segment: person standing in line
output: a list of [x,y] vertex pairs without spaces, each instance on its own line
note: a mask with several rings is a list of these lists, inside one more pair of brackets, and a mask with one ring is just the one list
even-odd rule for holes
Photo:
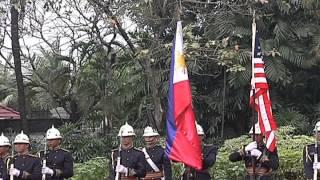
[[209,172],[209,168],[211,168],[214,164],[216,160],[217,151],[217,147],[211,144],[204,144],[203,139],[204,141],[205,134],[203,128],[198,124],[196,124],[197,133],[202,143],[202,159],[203,163],[202,168],[201,170],[197,170],[193,168],[186,166],[182,178],[182,180],[211,180],[211,177]]
[[73,169],[74,159],[73,161],[72,155],[68,150],[61,148],[60,144],[61,146],[62,137],[58,129],[54,128],[54,126],[51,127],[53,128],[48,129],[46,133],[46,138],[47,142],[48,150],[44,151],[40,151],[39,156],[42,160],[43,164],[45,161],[45,166],[42,164],[42,174],[45,175],[46,179],[49,180],[61,180],[69,178],[70,178],[74,175]]
[[172,180],[172,176],[171,163],[169,159],[165,153],[165,150],[158,144],[159,138],[159,134],[156,130],[149,126],[148,126],[144,129],[144,133],[143,135],[145,143],[145,147],[142,150],[145,156],[145,158],[147,162],[147,166],[146,168],[147,172],[146,177],[142,179],[144,180]]
[[144,153],[138,149],[134,147],[133,142],[135,135],[134,128],[127,123],[121,127],[117,136],[120,138],[120,148],[112,150],[110,162],[109,167],[109,180],[114,180],[118,178],[117,180],[138,180],[146,176],[146,162],[144,157]]
[[[264,140],[264,136],[262,133],[258,123],[255,126],[255,134],[253,134],[253,126],[249,132],[250,135],[255,136],[255,141],[252,142],[238,150],[234,152],[229,155],[229,160],[233,162],[239,161],[243,160],[245,164],[246,172],[245,180],[271,180],[273,172],[278,169],[279,164],[279,160],[277,150],[271,152],[267,149],[266,145],[263,140]],[[253,173],[253,163],[254,161],[255,171]]]
[[[21,131],[21,133],[16,136],[14,140],[14,147],[17,154],[11,159],[10,164],[9,175],[14,177],[14,180],[41,180],[41,162],[40,158],[29,153],[30,144],[29,137]],[[11,167],[12,162],[13,163],[13,167]]]

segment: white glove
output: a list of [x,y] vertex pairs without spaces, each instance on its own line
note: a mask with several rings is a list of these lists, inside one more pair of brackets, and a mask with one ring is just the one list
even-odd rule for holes
[[317,163],[313,163],[313,169],[316,170],[320,169],[320,163],[319,162]]
[[[268,3],[268,1],[266,0],[259,0],[261,4],[262,3],[263,4]],[[258,0],[255,1],[258,2]]]
[[256,159],[259,159],[262,154],[262,152],[261,151],[257,149],[254,149],[250,151],[251,155],[256,157]]
[[42,167],[42,174],[47,174],[51,176],[54,174],[54,171],[51,169],[47,167]]
[[250,143],[245,147],[245,152],[248,152],[252,150],[257,148],[257,144],[256,141],[254,141]]
[[116,168],[116,172],[121,173],[127,174],[128,172],[128,168],[122,165],[117,165]]
[[18,177],[20,173],[20,170],[19,170],[15,168],[10,168],[9,173],[9,175],[12,175]]

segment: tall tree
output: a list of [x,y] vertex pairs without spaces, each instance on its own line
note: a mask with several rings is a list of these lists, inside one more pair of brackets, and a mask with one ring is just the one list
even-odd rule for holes
[[19,11],[21,12],[22,11],[24,7],[22,1],[14,0],[12,0],[11,3],[11,11],[10,9],[11,15],[11,36],[12,52],[14,60],[14,67],[16,78],[18,94],[18,102],[20,115],[22,122],[22,127],[24,131],[28,133],[28,126],[26,113],[26,109],[25,104],[26,106],[25,97],[24,87],[23,76],[21,66],[21,61],[20,52],[21,50],[19,40]]

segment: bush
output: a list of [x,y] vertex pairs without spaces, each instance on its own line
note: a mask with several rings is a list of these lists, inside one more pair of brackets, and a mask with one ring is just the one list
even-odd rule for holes
[[[295,131],[295,128],[288,126],[284,127],[281,127],[277,133],[278,152],[280,164],[279,168],[274,178],[275,179],[287,180],[292,179],[303,179],[303,164],[302,155],[303,149],[305,145],[313,143],[314,139],[315,138],[303,135],[294,135]],[[250,136],[244,135],[237,138],[226,140],[221,147],[218,152],[217,160],[214,167],[209,170],[213,178],[218,180],[243,179],[244,173],[244,164],[242,161],[233,163],[229,161],[229,154],[234,151],[239,149],[243,145],[248,144],[251,140]],[[75,167],[75,175],[72,180],[84,180],[82,179],[92,180],[90,179],[101,180],[108,176],[108,164],[106,158],[96,158],[81,164],[77,164]],[[179,177],[183,171],[183,165],[179,163],[173,163],[172,167],[173,173],[173,179],[179,179]]]
[[72,154],[74,159],[76,163],[85,162],[93,158],[98,157],[105,156],[111,151],[112,147],[115,147],[116,139],[113,135],[108,135],[104,136],[98,133],[90,131],[92,130],[81,129],[79,124],[66,124],[60,128],[61,133],[62,132],[63,136],[62,147],[69,150]]
[[107,176],[108,178],[108,160],[107,162],[106,158],[98,157],[83,163],[75,164],[75,170],[74,174],[75,174],[72,178],[72,180],[101,180],[106,179]]

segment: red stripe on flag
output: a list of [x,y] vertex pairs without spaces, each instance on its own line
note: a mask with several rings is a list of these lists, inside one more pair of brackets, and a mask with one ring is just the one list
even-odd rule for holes
[[[258,120],[260,128],[262,133],[265,134],[267,147],[272,153],[276,148],[276,141],[275,132],[277,128],[276,122],[273,116],[272,109],[271,101],[269,95],[269,87],[266,80],[266,75],[264,71],[264,64],[262,60],[262,58],[260,62],[260,60],[253,61],[253,72],[259,72],[253,74],[254,76],[251,82],[254,83],[254,90],[255,94],[253,96],[253,90],[251,90],[250,99],[250,104],[258,114]],[[258,44],[260,43],[256,43],[256,45]],[[260,48],[255,48],[258,49]]]
[[266,77],[265,73],[255,73],[255,77],[264,77],[265,78]]
[[195,121],[195,117],[192,106],[192,96],[189,79],[185,81],[174,83],[174,100],[175,104],[174,109],[174,115],[177,131],[175,142],[172,147],[171,153],[171,157],[178,161],[182,162],[187,165],[193,167],[197,169],[202,169],[201,143],[198,135],[196,130]]
[[272,130],[276,130],[277,128],[272,112],[271,100],[270,99],[267,92],[264,95],[263,93],[263,97],[266,109],[265,109],[267,113],[268,118],[271,129]]
[[264,64],[262,63],[255,63],[254,66],[256,68],[264,68]]
[[190,84],[188,80],[184,81],[182,81],[174,84],[174,99],[175,105],[174,110],[175,118],[176,118],[185,111],[185,110],[192,102],[192,92],[191,94]]

